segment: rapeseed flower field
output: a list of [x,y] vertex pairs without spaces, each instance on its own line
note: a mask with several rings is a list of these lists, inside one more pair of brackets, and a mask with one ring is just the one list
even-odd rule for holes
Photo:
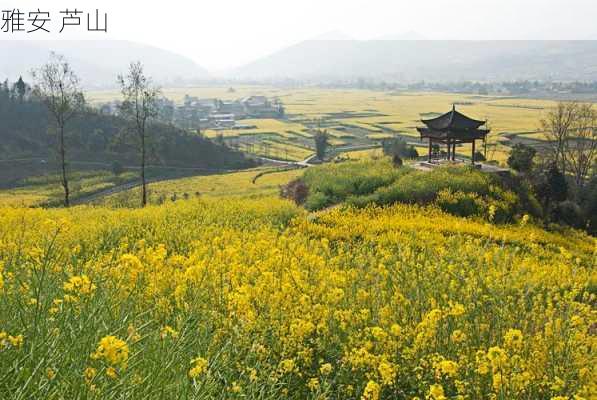
[[217,198],[182,201],[135,210],[88,207],[49,210],[17,208],[0,208],[0,398],[175,399],[245,398],[250,399],[594,399],[597,395],[594,347],[597,322],[595,304],[597,244],[594,239],[575,231],[548,232],[532,225],[526,218],[514,225],[493,225],[487,221],[450,216],[431,206],[399,205],[358,209],[341,207],[310,215],[283,199],[267,198],[258,200]]

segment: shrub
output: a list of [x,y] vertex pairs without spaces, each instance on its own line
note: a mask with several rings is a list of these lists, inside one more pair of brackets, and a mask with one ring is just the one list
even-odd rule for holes
[[532,167],[534,158],[536,154],[536,150],[529,146],[522,144],[518,143],[513,147],[509,156],[507,160],[508,166],[515,170],[519,172],[525,173],[530,171]]
[[487,207],[484,201],[475,193],[465,193],[460,191],[454,192],[450,189],[443,189],[438,194],[436,204],[443,210],[451,214],[466,217],[476,215],[484,215]]
[[460,216],[485,215],[490,204],[494,210],[492,219],[496,222],[511,222],[517,213],[524,213],[517,194],[502,187],[503,183],[495,177],[469,167],[452,167],[438,168],[428,172],[414,170],[408,167],[394,168],[387,159],[379,162],[369,161],[320,166],[306,171],[304,178],[310,192],[305,204],[306,209],[315,210],[337,203],[344,202],[357,207],[364,207],[370,204],[386,205],[398,202],[405,203],[428,204],[436,202],[438,206],[446,211]]
[[559,223],[568,225],[572,227],[579,228],[583,227],[583,223],[584,221],[581,208],[580,209],[579,205],[571,201],[567,200],[560,203],[553,209],[552,216],[553,220]]
[[333,205],[334,203],[328,196],[321,192],[317,192],[310,195],[307,199],[304,204],[305,208],[312,211],[316,210],[320,210],[329,206]]
[[306,200],[308,196],[309,192],[309,188],[302,179],[295,179],[288,183],[288,184],[281,187],[281,197],[289,199],[294,201],[298,205],[303,204]]
[[[317,193],[324,194],[330,204],[338,203],[346,200],[349,196],[370,194],[379,188],[388,185],[394,181],[400,176],[407,174],[412,170],[406,167],[397,169],[392,167],[391,163],[387,160],[379,161],[368,161],[362,161],[348,162],[336,164],[327,164],[307,169],[303,178],[309,189],[309,197],[313,196]],[[317,204],[320,202],[316,201],[308,204]]]

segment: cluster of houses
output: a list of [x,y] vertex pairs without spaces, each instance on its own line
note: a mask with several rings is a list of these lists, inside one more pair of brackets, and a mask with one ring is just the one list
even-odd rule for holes
[[[164,98],[160,99],[159,104],[158,118],[164,122],[172,123],[183,128],[194,129],[229,129],[237,127],[236,121],[249,118],[280,118],[284,116],[285,110],[279,99],[270,99],[265,96],[250,96],[235,100],[224,100],[213,98],[200,98],[186,95],[182,104],[176,104],[171,100]],[[107,114],[117,114],[118,105],[117,101],[100,105],[100,112]]]

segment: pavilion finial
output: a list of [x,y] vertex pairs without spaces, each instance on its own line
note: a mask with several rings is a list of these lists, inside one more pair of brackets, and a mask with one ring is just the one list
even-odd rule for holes
[[455,111],[455,103],[453,103],[453,110],[451,111]]

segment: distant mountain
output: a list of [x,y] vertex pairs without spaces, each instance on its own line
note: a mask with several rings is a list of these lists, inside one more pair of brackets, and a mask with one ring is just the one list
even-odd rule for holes
[[188,58],[159,48],[127,41],[108,40],[102,41],[26,41],[0,40],[0,53],[2,57],[0,64],[0,79],[16,80],[20,74],[28,81],[30,71],[47,61],[50,51],[54,51],[66,57],[82,80],[82,84],[87,88],[100,87],[115,87],[118,73],[125,72],[130,62],[140,60],[145,66],[146,72],[159,84],[172,84],[190,82],[208,78],[207,71]]
[[374,40],[427,40],[428,38],[414,31],[408,31],[402,33],[385,35],[371,39]]
[[423,80],[439,82],[466,80],[493,81],[522,79],[587,80],[597,80],[597,41],[448,41],[426,40],[308,40],[282,50],[232,71],[231,77],[241,79],[310,79],[314,80],[331,79],[371,78],[406,82]]
[[324,33],[310,40],[331,40],[329,41],[336,40],[354,40],[356,39],[352,37],[339,30],[333,30]]

